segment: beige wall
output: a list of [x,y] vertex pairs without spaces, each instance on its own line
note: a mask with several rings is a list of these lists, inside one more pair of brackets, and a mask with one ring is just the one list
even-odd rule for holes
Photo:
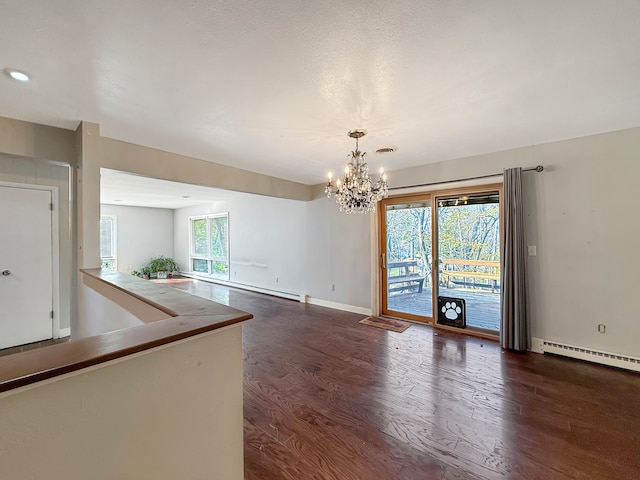
[[[640,338],[639,307],[633,300],[634,273],[640,265],[640,256],[635,254],[635,246],[640,239],[640,225],[632,219],[636,217],[635,207],[640,204],[640,191],[635,184],[640,171],[640,128],[626,130],[454,160],[402,170],[391,171],[389,175],[391,186],[403,186],[500,172],[504,167],[545,165],[545,172],[525,174],[527,229],[527,244],[538,246],[538,256],[530,258],[528,280],[534,336],[554,341],[640,357],[636,338]],[[308,253],[302,261],[307,272],[305,291],[316,298],[348,305],[367,306],[372,304],[371,246],[375,236],[368,217],[339,215],[334,201],[316,195],[307,205],[307,226],[299,241],[308,244]],[[247,171],[235,178],[234,172],[209,163],[103,138],[92,139],[94,152],[89,160],[99,167],[112,168],[157,177],[239,190],[247,174],[249,189],[275,196],[311,198],[320,189],[286,184]],[[96,200],[82,216],[82,221],[97,225],[100,210]],[[52,136],[52,150],[61,151],[59,129],[44,129],[41,140]],[[97,227],[82,231],[97,255]],[[33,146],[19,148],[5,136],[0,139],[10,146],[0,150],[35,151]],[[99,177],[97,172],[87,179],[92,189],[99,190]],[[595,326],[600,323],[607,325],[607,333],[599,334]],[[18,122],[18,130],[26,128],[23,122]],[[42,129],[38,126],[32,127],[34,134]],[[218,172],[223,180],[212,179]]]
[[76,159],[76,143],[74,131],[0,117],[0,180],[10,182],[38,184],[58,187],[59,197],[59,255],[60,329],[69,328],[75,317],[75,263],[74,230],[75,204],[72,184]]
[[[494,173],[511,166],[533,167],[541,163],[546,170],[539,174],[532,172],[524,174],[525,212],[527,219],[527,245],[537,245],[537,256],[529,258],[528,286],[530,295],[533,336],[553,341],[640,357],[640,322],[640,304],[635,301],[636,273],[640,267],[637,246],[640,242],[640,224],[636,220],[640,197],[637,181],[640,174],[640,128],[625,130],[449,161],[389,173],[391,186],[403,186]],[[605,335],[597,332],[599,322],[608,326]],[[487,183],[496,181],[488,178]]]
[[[77,304],[80,311],[86,311],[83,285],[77,281],[77,269],[99,267],[99,237],[100,197],[99,172],[101,167],[139,174],[147,176],[270,196],[309,201],[311,193],[310,187],[297,183],[159,150],[101,137],[99,125],[81,121],[76,131],[46,126],[0,117],[0,154],[23,157],[39,162],[55,162],[71,166],[73,179],[69,207],[72,221],[69,239],[61,239],[61,249],[67,249],[71,258],[61,258],[61,271],[71,278],[63,281],[70,285],[61,301],[69,311],[61,321],[61,329],[71,325],[72,333],[77,326],[77,311],[69,306]],[[15,178],[16,174],[13,170],[4,172],[8,177]]]
[[120,141],[108,138],[102,137],[100,143],[101,156],[99,165],[104,168],[134,173],[151,177],[242,192],[299,200],[309,200],[311,193],[310,187],[302,184],[206,161]]
[[3,479],[87,480],[140,479],[169,480],[182,479],[241,480],[243,476],[242,374],[241,325],[235,325],[161,348],[89,369],[0,395],[0,462]]
[[[538,256],[530,257],[528,283],[531,300],[531,316],[534,336],[554,341],[640,357],[640,349],[634,339],[640,338],[640,325],[633,320],[640,315],[640,309],[632,300],[631,290],[640,258],[635,253],[634,246],[640,239],[640,227],[633,221],[635,205],[640,204],[639,191],[634,184],[640,170],[640,128],[626,130],[477,156],[389,172],[391,186],[395,187],[497,173],[508,167],[545,165],[544,173],[525,173],[527,228],[527,244],[537,246]],[[306,225],[298,241],[308,246],[306,254],[301,257],[305,273],[298,289],[314,298],[349,306],[370,307],[373,302],[371,257],[376,233],[368,216],[340,214],[334,201],[324,198],[317,187],[310,190],[314,199],[306,204]],[[607,324],[607,334],[597,333],[598,323]],[[483,182],[495,183],[496,177]]]
[[79,280],[86,291],[83,296],[88,307],[87,311],[83,311],[79,317],[78,325],[74,332],[74,338],[82,338],[97,335],[111,331],[140,326],[146,323],[169,318],[169,314],[91,276],[81,274]]
[[65,165],[72,164],[75,160],[76,145],[74,133],[69,130],[0,117],[0,153],[30,158],[59,162]]
[[87,268],[99,268],[101,264],[99,251],[100,213],[100,163],[101,142],[99,126],[88,122],[81,122],[76,131],[76,179],[75,184],[77,235],[77,255],[78,269]]

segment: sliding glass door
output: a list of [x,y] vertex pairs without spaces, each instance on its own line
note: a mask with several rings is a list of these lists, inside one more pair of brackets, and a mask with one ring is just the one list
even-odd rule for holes
[[396,202],[385,201],[382,206],[384,217],[382,233],[383,257],[383,313],[421,321],[431,320],[433,311],[432,302],[433,298],[432,281],[433,262],[432,255],[432,207],[430,198],[423,196],[414,198],[408,197]]
[[386,315],[431,323],[448,328],[461,328],[491,335],[500,332],[500,185],[488,187],[434,192],[427,194],[389,198],[382,201],[380,214],[381,232],[380,244],[381,254],[381,281],[382,313]]
[[439,303],[438,323],[457,326],[453,318],[464,309],[466,328],[498,332],[500,323],[500,222],[499,191],[483,193],[465,193],[456,195],[437,197],[437,243],[439,262],[438,277],[439,297],[447,299]]

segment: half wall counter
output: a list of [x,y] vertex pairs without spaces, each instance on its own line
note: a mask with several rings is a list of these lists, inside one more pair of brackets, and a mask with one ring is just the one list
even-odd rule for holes
[[242,322],[252,318],[250,314],[158,284],[116,272],[92,269],[82,271],[80,277],[84,291],[78,307],[86,312],[78,330],[80,337],[67,342],[0,358],[0,463],[7,478],[87,479],[140,478],[168,479],[185,478],[243,479],[242,357]]

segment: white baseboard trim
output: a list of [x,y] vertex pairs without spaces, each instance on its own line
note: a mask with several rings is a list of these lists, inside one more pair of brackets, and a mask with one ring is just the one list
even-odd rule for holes
[[312,297],[307,297],[307,303],[320,306],[326,307],[349,312],[356,313],[368,316],[372,315],[372,310],[369,308],[360,307],[351,305],[328,301]]
[[70,336],[71,332],[70,326],[69,328],[63,328],[59,329],[58,336],[58,338],[62,338]]
[[544,354],[544,340],[539,338],[533,337],[532,336],[532,341],[530,351],[534,352],[535,353]]
[[601,364],[640,372],[640,358],[632,356],[602,351],[589,348],[572,345],[534,337],[532,341],[531,351],[538,353],[551,353]]

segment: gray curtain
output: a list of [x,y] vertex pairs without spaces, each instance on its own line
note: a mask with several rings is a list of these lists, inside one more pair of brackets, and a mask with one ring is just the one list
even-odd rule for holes
[[525,222],[522,187],[522,169],[518,168],[504,169],[503,180],[503,204],[504,240],[502,246],[502,257],[503,267],[501,271],[501,323],[500,338],[502,348],[518,351],[528,350],[530,343],[530,328],[527,310],[526,270],[527,250],[525,239]]

